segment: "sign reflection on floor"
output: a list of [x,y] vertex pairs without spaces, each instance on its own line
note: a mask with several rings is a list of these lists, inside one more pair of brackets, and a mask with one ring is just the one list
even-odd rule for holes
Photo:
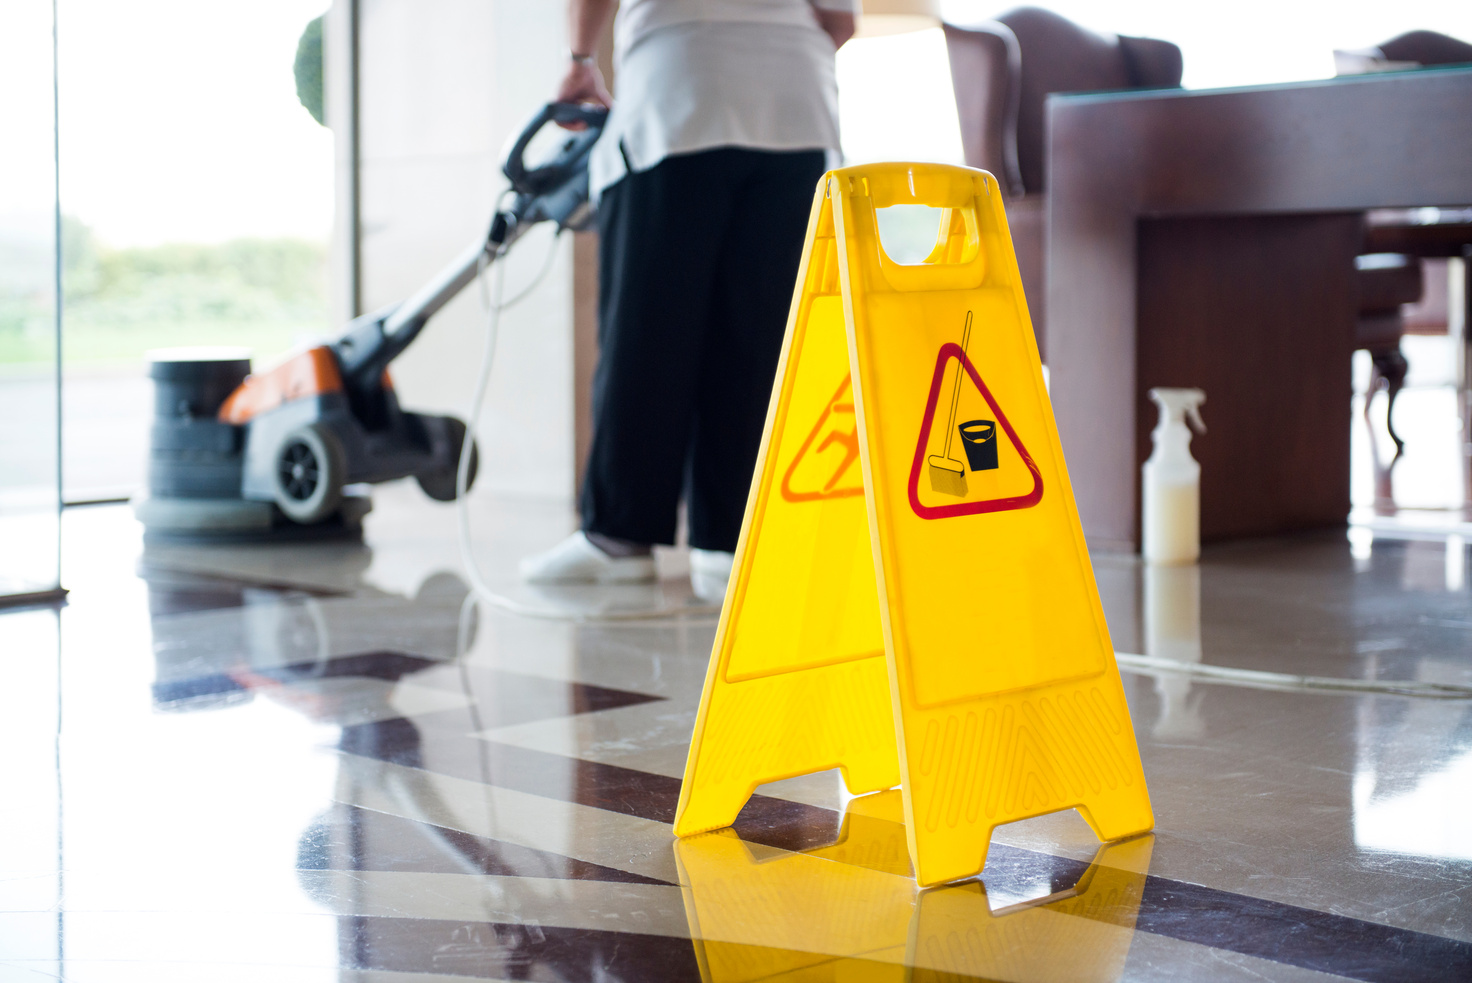
[[[1027,851],[996,851],[983,879],[922,891],[916,889],[908,857],[898,789],[851,800],[836,844],[793,853],[747,843],[727,829],[679,840],[674,844],[691,936],[705,983],[794,978],[855,981],[987,979],[1113,981],[1120,977],[1131,943],[1153,845],[1153,835],[1104,845],[1080,876],[1074,870],[1063,887],[1052,880],[1041,896],[993,909],[985,881],[1011,881],[1018,873],[1016,859],[1028,856]],[[994,883],[993,890],[1011,900],[1011,884]]]

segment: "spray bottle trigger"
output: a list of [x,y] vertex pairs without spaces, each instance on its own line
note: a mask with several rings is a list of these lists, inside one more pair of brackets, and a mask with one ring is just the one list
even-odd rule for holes
[[1199,403],[1191,402],[1185,408],[1187,418],[1194,430],[1198,433],[1205,434],[1207,430],[1199,412]]

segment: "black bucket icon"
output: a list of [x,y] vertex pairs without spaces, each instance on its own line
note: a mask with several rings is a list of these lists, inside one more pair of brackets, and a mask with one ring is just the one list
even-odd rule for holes
[[994,470],[999,467],[995,422],[988,420],[973,420],[958,425],[968,463],[972,471]]

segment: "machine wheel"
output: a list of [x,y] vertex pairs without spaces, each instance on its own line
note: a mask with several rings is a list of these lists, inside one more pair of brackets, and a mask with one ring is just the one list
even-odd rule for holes
[[272,473],[276,505],[291,519],[300,524],[312,524],[325,519],[336,511],[341,503],[343,481],[346,469],[345,453],[339,440],[331,430],[319,424],[307,424],[289,432],[279,445],[274,457]]
[[[449,468],[415,475],[416,480],[424,493],[434,500],[448,502],[455,500],[457,489],[457,471],[467,431],[466,425],[457,418],[448,416],[443,418],[449,440],[451,464]],[[478,447],[473,444],[470,457],[467,490],[473,487],[478,471]]]

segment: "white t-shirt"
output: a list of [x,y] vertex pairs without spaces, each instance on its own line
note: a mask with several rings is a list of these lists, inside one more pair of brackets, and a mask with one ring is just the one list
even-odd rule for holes
[[856,12],[857,0],[624,0],[615,24],[615,106],[590,160],[590,184],[594,198],[630,171],[646,171],[668,156],[725,146],[772,150],[826,150],[835,162],[840,152],[834,49],[830,37],[819,27],[813,7]]

